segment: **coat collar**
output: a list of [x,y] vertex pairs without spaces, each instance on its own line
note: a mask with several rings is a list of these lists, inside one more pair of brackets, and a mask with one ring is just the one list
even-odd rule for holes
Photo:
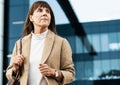
[[47,35],[46,38],[44,47],[41,61],[40,63],[42,64],[45,63],[45,62],[49,56],[51,52],[54,41],[54,38],[55,34],[49,30]]

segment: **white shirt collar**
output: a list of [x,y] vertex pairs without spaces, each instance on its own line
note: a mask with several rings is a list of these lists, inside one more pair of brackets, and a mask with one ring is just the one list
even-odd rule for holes
[[32,38],[34,39],[38,39],[36,40],[40,39],[44,39],[47,35],[48,31],[48,28],[46,31],[40,34],[34,34],[32,31]]

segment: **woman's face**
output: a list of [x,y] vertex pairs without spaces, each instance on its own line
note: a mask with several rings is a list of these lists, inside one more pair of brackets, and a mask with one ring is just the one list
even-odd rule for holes
[[45,27],[45,28],[49,26],[51,19],[50,10],[48,8],[42,7],[38,7],[33,13],[33,15],[30,15],[30,21],[33,22],[34,28],[36,26]]

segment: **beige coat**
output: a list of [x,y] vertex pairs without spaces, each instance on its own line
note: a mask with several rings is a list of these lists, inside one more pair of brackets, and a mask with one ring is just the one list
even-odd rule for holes
[[[42,58],[40,63],[44,63],[48,65],[49,67],[54,68],[60,70],[61,70],[62,73],[64,77],[63,82],[60,84],[54,79],[50,77],[44,77],[48,84],[49,85],[63,85],[69,83],[73,81],[75,72],[74,71],[74,67],[72,59],[72,53],[71,48],[67,40],[58,36],[59,35],[56,35],[52,32],[49,29],[45,42],[45,46],[43,52]],[[31,38],[31,34],[30,34],[26,36],[22,39],[22,53],[25,58],[24,67],[23,73],[20,79],[21,85],[27,85],[28,76],[29,68],[29,60],[30,48]],[[15,45],[12,56],[13,57],[18,54],[20,46],[20,40],[18,40]],[[10,79],[12,78],[11,74],[12,76],[12,69],[10,69],[6,72],[6,76],[9,80]],[[11,59],[9,67],[10,66],[12,65],[12,59]]]

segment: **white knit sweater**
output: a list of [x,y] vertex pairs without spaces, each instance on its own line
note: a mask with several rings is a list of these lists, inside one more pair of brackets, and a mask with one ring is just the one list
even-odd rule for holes
[[[40,61],[42,57],[43,50],[44,46],[44,42],[47,34],[48,32],[48,30],[46,31],[45,32],[40,34],[36,34],[32,33],[31,43],[30,52],[30,63],[29,76],[28,85],[48,85],[44,83],[46,83],[45,79],[43,82],[42,78],[43,78],[42,74],[40,72],[39,67],[38,69],[40,62]],[[41,81],[42,79],[42,82]]]

